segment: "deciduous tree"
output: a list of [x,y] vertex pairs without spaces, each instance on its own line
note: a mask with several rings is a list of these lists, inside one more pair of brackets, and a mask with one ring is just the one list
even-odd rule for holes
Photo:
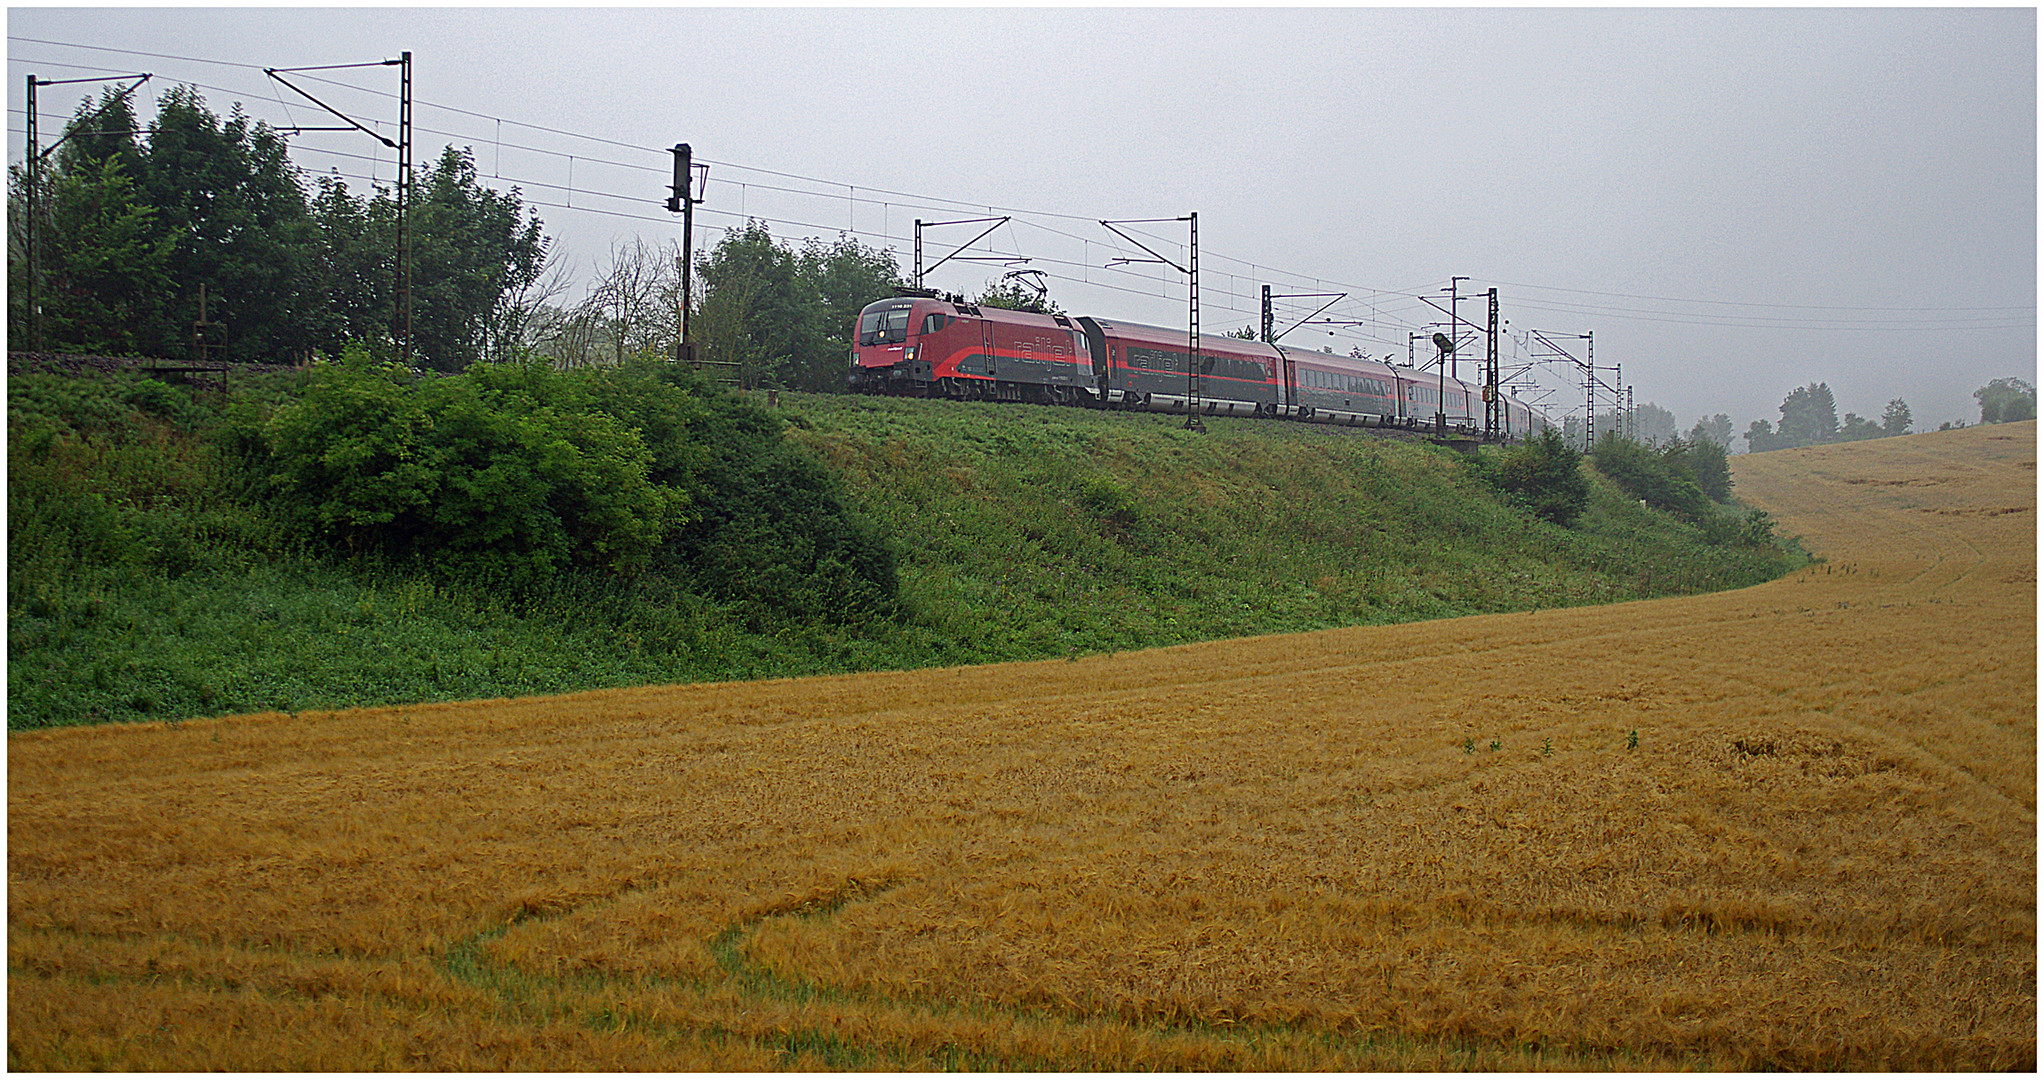
[[1748,452],[1757,453],[1782,448],[1784,444],[1769,422],[1763,419],[1756,419],[1751,422],[1748,430],[1742,437],[1748,442]]
[[1998,423],[2032,419],[2036,417],[2036,388],[2021,378],[2011,377],[1992,380],[1988,385],[1975,391],[1974,395],[1981,404],[1981,423]]
[[704,285],[702,345],[709,360],[736,364],[742,384],[748,388],[791,384],[795,359],[809,354],[820,336],[817,331],[818,310],[800,286],[798,261],[793,253],[775,241],[765,224],[754,219],[741,228],[730,230],[711,252],[698,259],[697,272]]
[[1690,430],[1688,437],[1692,443],[1711,442],[1728,452],[1731,447],[1734,435],[1732,422],[1727,414],[1718,413],[1711,416],[1700,418]]
[[173,241],[167,270],[175,292],[153,332],[157,354],[183,356],[189,348],[191,325],[200,315],[200,286],[206,286],[208,319],[227,325],[226,359],[273,361],[304,354],[309,341],[304,331],[308,309],[324,300],[305,293],[306,269],[315,234],[296,168],[289,162],[286,143],[265,122],[249,120],[236,105],[225,122],[208,110],[196,88],[178,85],[163,94],[150,129],[146,166],[138,180],[142,200],[155,209],[154,223]]
[[1836,441],[1857,441],[1884,437],[1884,433],[1880,425],[1851,412],[1847,412],[1836,436]]
[[504,332],[502,302],[537,281],[544,269],[549,242],[536,215],[526,215],[518,189],[500,193],[479,182],[471,151],[449,146],[419,180],[412,248],[412,272],[414,349],[420,362],[440,370],[457,372],[478,359],[504,359],[515,340]]
[[1672,412],[1650,402],[1633,408],[1630,419],[1635,439],[1650,445],[1664,445],[1676,436],[1676,418]]
[[871,302],[893,296],[904,283],[892,251],[873,248],[843,236],[827,246],[815,240],[807,241],[799,257],[798,273],[820,305],[818,353],[805,361],[793,384],[808,389],[832,392],[844,391],[846,370],[855,340],[855,326],[859,311]]

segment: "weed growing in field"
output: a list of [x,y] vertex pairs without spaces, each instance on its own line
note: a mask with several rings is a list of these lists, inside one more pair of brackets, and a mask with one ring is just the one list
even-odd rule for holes
[[1633,729],[1629,733],[1626,744],[1628,750],[1633,750],[1637,748],[1639,742],[1639,738],[1637,729]]

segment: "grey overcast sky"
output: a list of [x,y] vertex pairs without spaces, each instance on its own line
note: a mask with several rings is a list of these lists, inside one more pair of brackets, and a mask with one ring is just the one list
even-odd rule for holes
[[[1411,334],[1447,317],[1417,298],[1499,291],[1508,366],[1552,355],[1531,333],[1616,366],[1638,401],[1671,409],[1684,429],[1705,413],[1727,412],[1741,434],[1800,384],[1827,382],[1840,409],[1877,419],[1891,397],[1909,401],[1919,428],[1977,416],[1971,392],[1996,376],[2037,377],[2037,20],[2034,8],[1919,9],[751,8],[9,8],[10,161],[22,157],[25,80],[154,72],[145,100],[188,82],[224,117],[235,105],[278,128],[332,122],[260,70],[413,57],[416,161],[427,164],[448,144],[470,147],[487,182],[520,189],[585,287],[621,241],[676,242],[679,222],[663,210],[672,144],[686,141],[711,170],[695,233],[699,248],[753,216],[786,241],[848,234],[911,261],[914,222],[1012,214],[977,252],[1029,258],[1066,311],[1183,326],[1187,292],[1176,270],[1110,261],[1139,254],[1097,221],[1198,215],[1202,329],[1221,332],[1257,322],[1260,293],[1348,292],[1326,316],[1344,325],[1295,329],[1286,342],[1405,359]],[[338,170],[356,192],[393,177],[392,155],[362,134],[304,133],[291,142],[308,176]],[[396,126],[397,69],[371,67],[309,74],[299,85],[388,132]],[[930,275],[933,287],[975,292],[1010,266],[953,260]],[[1534,368],[1555,417],[1582,409],[1579,381],[1551,363]],[[43,88],[41,128],[58,129],[91,86]],[[971,238],[978,226],[926,229],[927,263]],[[1184,262],[1185,224],[1145,224],[1152,246]],[[1321,301],[1280,301],[1290,323]],[[1463,301],[1462,319],[1486,319],[1483,301]]]

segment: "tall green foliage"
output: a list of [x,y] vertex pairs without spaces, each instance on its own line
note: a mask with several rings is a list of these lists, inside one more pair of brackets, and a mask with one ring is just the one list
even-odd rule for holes
[[1693,458],[1705,451],[1677,439],[1659,450],[1608,431],[1598,441],[1591,457],[1598,471],[1611,478],[1627,494],[1654,508],[1671,512],[1693,521],[1701,520],[1711,514],[1710,502],[1696,477]]
[[1913,420],[1911,410],[1907,402],[1899,397],[1890,400],[1884,410],[1881,422],[1881,428],[1884,435],[1891,437],[1908,434]]
[[791,616],[806,620],[857,622],[892,611],[897,584],[894,549],[875,525],[851,509],[837,480],[811,455],[781,437],[782,421],[747,400],[729,399],[704,416],[698,434],[711,455],[700,475],[701,519],[677,532],[670,547],[675,564],[686,567],[697,582],[711,594],[737,603],[754,630]]
[[[1852,441],[1896,436],[1908,433],[1912,420],[1908,403],[1900,398],[1890,399],[1879,421],[1848,412],[1842,422],[1838,419],[1834,398],[1826,383],[1818,382],[1792,390],[1780,406],[1780,423],[1778,427],[1765,420],[1754,420],[1744,436],[1752,453],[1811,446],[1840,441]],[[1692,431],[1692,442],[1698,432]]]
[[1997,423],[2033,419],[2037,416],[2036,388],[2024,379],[2011,377],[1993,380],[1987,385],[1975,391],[1974,395],[1981,404],[1981,423]]
[[31,341],[29,303],[34,294],[43,312],[46,342],[97,351],[136,351],[153,328],[156,304],[168,288],[164,273],[176,239],[157,228],[155,211],[136,190],[145,164],[133,134],[135,122],[129,96],[108,89],[97,102],[82,102],[52,156],[47,151],[35,202],[41,278],[33,290],[28,279],[28,178],[25,166],[10,169],[9,220],[9,327],[18,348]]
[[157,345],[150,332],[161,298],[169,292],[176,240],[155,227],[155,210],[140,199],[122,156],[109,156],[95,163],[83,163],[59,176],[50,191],[52,237],[63,237],[63,244],[46,247],[43,298],[46,334],[53,340],[71,343],[90,352],[120,355],[140,352]]
[[536,215],[525,216],[518,192],[500,193],[480,184],[471,152],[449,146],[421,179],[413,249],[413,324],[416,351],[438,370],[457,371],[480,359],[504,359],[510,352],[502,328],[502,304],[534,283],[544,269],[549,242]]
[[1672,443],[1663,453],[1677,457],[1706,497],[1718,502],[1726,502],[1732,498],[1732,482],[1728,454],[1724,446],[1713,439]]
[[1848,410],[1840,424],[1835,440],[1840,442],[1859,441],[1887,437],[1879,423],[1877,423]]
[[1487,479],[1511,500],[1545,520],[1564,526],[1572,524],[1589,504],[1589,485],[1581,471],[1582,454],[1556,428],[1548,427],[1539,437],[1518,443],[1500,452],[1494,465],[1488,470]]
[[301,537],[334,551],[419,562],[442,574],[529,591],[556,576],[582,570],[625,579],[653,572],[680,578],[708,595],[737,604],[761,625],[792,613],[825,622],[858,620],[889,609],[896,587],[892,547],[847,504],[833,479],[809,454],[783,438],[781,419],[743,398],[707,392],[686,369],[655,361],[562,373],[543,363],[476,364],[457,377],[425,378],[352,347],[342,362],[315,364],[305,390],[277,408],[267,426],[269,499]]
[[1733,438],[1733,426],[1728,414],[1718,413],[1707,417],[1700,417],[1694,426],[1689,430],[1688,439],[1693,443],[1712,442],[1721,449],[1729,451]]
[[308,291],[325,297],[325,303],[307,313],[304,328],[309,348],[320,354],[338,358],[350,342],[373,342],[385,350],[394,337],[395,264],[392,257],[396,227],[396,203],[388,197],[356,198],[338,177],[326,176],[319,178],[308,210],[316,233],[312,254],[306,269]]
[[[349,340],[385,344],[394,340],[397,217],[393,191],[355,197],[338,178],[322,178],[310,196],[281,136],[235,110],[223,121],[191,86],[177,86],[162,95],[145,146],[129,133],[137,121],[126,97],[81,105],[35,199],[47,344],[57,350],[184,357],[190,352],[203,289],[207,321],[224,326],[224,360],[285,361],[338,353]],[[547,240],[515,190],[499,193],[480,183],[468,152],[449,148],[420,175],[410,232],[413,257],[415,352],[425,365],[456,372],[477,358],[500,358],[514,351],[502,319],[506,303],[536,280],[545,262]],[[29,340],[25,173],[10,170],[9,331],[16,343]]]
[[841,392],[844,388],[846,362],[853,348],[857,315],[868,303],[891,296],[904,282],[891,252],[868,247],[847,236],[827,245],[814,240],[806,242],[799,258],[799,277],[818,301],[820,322],[818,352],[807,359],[798,382],[805,388],[823,392]]
[[1788,446],[1811,446],[1831,442],[1838,434],[1839,424],[1834,397],[1827,384],[1817,382],[1792,390],[1780,407],[1781,418],[1777,434]]
[[1064,314],[1056,301],[1028,286],[1023,278],[1004,278],[997,281],[990,281],[971,302],[978,305],[1043,314]]
[[475,578],[524,588],[574,566],[628,574],[646,569],[658,544],[686,506],[686,494],[648,479],[652,458],[638,433],[596,407],[584,381],[537,363],[473,366],[461,376],[415,381],[403,369],[373,363],[362,350],[352,350],[342,363],[317,365],[310,388],[297,400],[279,408],[271,422],[277,495],[308,537],[352,550],[416,558]]
[[143,198],[156,209],[156,222],[164,233],[177,238],[168,269],[174,292],[159,309],[153,350],[159,355],[183,355],[189,347],[192,323],[200,317],[200,290],[206,287],[206,317],[227,327],[225,356],[234,360],[280,360],[305,354],[301,318],[316,299],[301,292],[303,272],[314,234],[296,168],[289,163],[286,142],[263,122],[250,120],[236,108],[225,122],[207,109],[196,89],[180,85],[164,94],[153,122],[141,185]]
[[743,384],[841,393],[854,322],[862,306],[890,295],[902,283],[891,253],[868,248],[846,237],[828,245],[811,240],[799,252],[775,240],[764,224],[755,220],[731,232],[696,264],[704,289],[698,324],[707,358],[736,364]]
[[800,286],[798,261],[794,253],[775,241],[764,223],[750,219],[744,228],[731,230],[697,266],[706,293],[703,301],[706,347],[712,360],[736,363],[745,387],[786,386],[801,368],[800,359],[814,352],[818,329],[815,311]]

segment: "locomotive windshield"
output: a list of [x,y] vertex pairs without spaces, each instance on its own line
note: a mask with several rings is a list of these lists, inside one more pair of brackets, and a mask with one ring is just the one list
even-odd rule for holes
[[861,315],[858,330],[858,346],[864,346],[905,343],[911,312],[906,306],[892,309],[868,310]]

